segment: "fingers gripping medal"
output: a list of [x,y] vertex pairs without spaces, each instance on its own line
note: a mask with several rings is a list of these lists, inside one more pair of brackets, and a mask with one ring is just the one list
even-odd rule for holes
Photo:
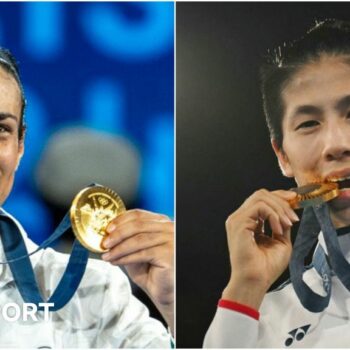
[[113,219],[126,210],[123,202],[117,193],[106,187],[98,186],[92,186],[84,189],[77,194],[73,201],[70,211],[71,222],[73,231],[76,237],[83,246],[89,250],[96,253],[102,253],[108,251],[103,246],[103,242],[107,235],[106,230],[107,226]]

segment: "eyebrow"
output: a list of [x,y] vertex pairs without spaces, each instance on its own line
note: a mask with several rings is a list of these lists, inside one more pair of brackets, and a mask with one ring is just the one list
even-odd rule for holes
[[342,112],[348,109],[350,105],[350,95],[347,95],[339,100],[335,105],[335,109],[341,112]]
[[[301,114],[308,115],[319,115],[322,113],[322,109],[316,106],[312,105],[301,105],[303,106],[298,106],[294,113],[293,114],[294,117]],[[337,111],[342,112],[346,111],[350,106],[350,95],[343,96],[340,100],[335,103],[334,107]]]
[[19,119],[14,115],[10,113],[2,112],[0,112],[0,120],[4,120],[9,118],[15,120],[17,124],[19,121]]
[[[303,106],[298,106],[294,113],[293,114],[294,117],[300,114],[313,115],[320,115],[322,112],[323,111],[319,108],[315,106],[311,105],[301,105]],[[350,95],[349,97],[349,103],[350,101]]]

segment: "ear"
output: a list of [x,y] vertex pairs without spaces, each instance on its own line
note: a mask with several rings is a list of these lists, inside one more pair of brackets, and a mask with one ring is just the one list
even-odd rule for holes
[[289,177],[294,177],[294,173],[291,166],[287,156],[281,147],[278,146],[276,141],[275,139],[271,139],[271,141],[272,147],[277,157],[280,168],[284,176]]

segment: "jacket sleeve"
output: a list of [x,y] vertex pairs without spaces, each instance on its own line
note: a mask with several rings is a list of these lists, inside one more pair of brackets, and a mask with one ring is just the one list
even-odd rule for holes
[[253,348],[257,346],[258,336],[258,329],[259,321],[255,318],[242,312],[222,307],[219,306],[212,322],[205,336],[203,347],[206,348]]

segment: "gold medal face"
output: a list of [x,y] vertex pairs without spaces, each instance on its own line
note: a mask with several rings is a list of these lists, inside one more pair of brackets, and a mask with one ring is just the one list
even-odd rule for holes
[[93,252],[98,253],[102,253],[108,251],[101,245],[107,234],[105,231],[108,225],[113,219],[126,210],[124,204],[119,196],[109,188],[101,186],[94,186],[92,187],[88,187],[79,192],[74,199],[70,211],[71,222],[74,234],[83,246]]

